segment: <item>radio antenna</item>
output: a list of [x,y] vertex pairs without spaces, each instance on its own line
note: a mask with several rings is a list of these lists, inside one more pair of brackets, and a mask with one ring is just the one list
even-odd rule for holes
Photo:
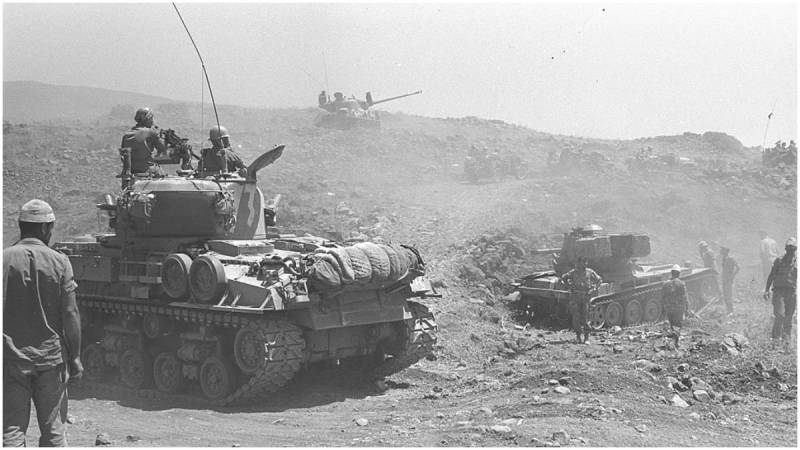
[[218,128],[220,127],[219,120],[212,89],[209,80],[204,62],[197,46],[182,16],[175,3],[173,1],[172,4],[192,43],[196,52],[201,63],[202,69],[209,91],[215,115],[216,123]]

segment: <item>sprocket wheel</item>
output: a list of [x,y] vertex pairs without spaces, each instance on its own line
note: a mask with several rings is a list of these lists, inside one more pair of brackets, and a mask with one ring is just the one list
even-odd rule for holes
[[432,354],[437,338],[436,334],[438,330],[433,314],[423,305],[413,302],[407,302],[413,317],[403,322],[405,327],[399,351],[383,361],[374,371],[375,376],[382,377],[403,370],[423,358]]
[[267,351],[267,346],[260,332],[258,327],[252,324],[239,330],[235,336],[234,345],[234,360],[243,373],[249,375],[255,373],[264,363]]

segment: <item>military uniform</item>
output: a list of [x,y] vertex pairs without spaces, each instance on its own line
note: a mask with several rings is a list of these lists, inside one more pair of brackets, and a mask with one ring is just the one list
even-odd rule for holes
[[716,269],[716,258],[714,252],[709,248],[700,248],[700,254],[703,261],[704,267],[709,268]]
[[580,342],[582,333],[588,338],[589,331],[587,326],[589,306],[589,301],[591,297],[590,292],[598,286],[602,281],[600,277],[595,271],[587,267],[582,269],[578,268],[573,269],[562,276],[562,280],[566,284],[570,291],[570,304],[572,319],[572,326]]
[[65,424],[67,412],[66,357],[60,336],[63,325],[62,315],[64,298],[77,287],[69,260],[66,256],[47,247],[41,240],[34,238],[25,238],[3,251],[4,281],[3,330],[4,334],[3,381],[3,398],[4,446],[24,445],[30,417],[31,399],[34,403],[41,434],[39,446],[65,446]]
[[683,317],[688,307],[688,301],[685,284],[680,278],[673,278],[664,282],[662,286],[662,300],[671,327],[681,327],[682,323]]
[[797,271],[796,254],[788,254],[781,258],[777,258],[774,262],[769,276],[772,281],[772,286],[773,292],[772,299],[774,315],[774,322],[772,332],[772,339],[787,338],[791,335],[792,324],[796,306],[796,293]]
[[[211,148],[202,149],[202,158],[200,166],[200,171],[217,172],[224,170],[223,161],[227,162],[227,172],[234,172],[240,169],[246,168],[245,164],[239,156],[230,147],[224,148],[213,147]],[[224,155],[222,154],[224,149]]]
[[722,272],[721,276],[723,297],[728,313],[733,313],[733,300],[732,296],[734,276],[740,271],[738,263],[731,257],[726,255],[722,257],[721,264],[721,268]]
[[133,174],[150,172],[155,165],[152,153],[154,149],[161,153],[166,152],[166,147],[160,138],[159,133],[156,129],[140,125],[136,125],[123,135],[121,146],[123,148],[130,148],[131,170]]

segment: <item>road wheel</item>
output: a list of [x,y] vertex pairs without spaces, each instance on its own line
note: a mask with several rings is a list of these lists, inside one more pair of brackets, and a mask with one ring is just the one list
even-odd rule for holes
[[150,386],[152,382],[153,370],[151,357],[141,350],[133,348],[125,351],[120,358],[119,364],[120,368],[120,378],[123,384],[131,388],[137,389]]
[[108,367],[105,362],[105,350],[98,344],[94,343],[87,346],[82,352],[81,359],[84,366],[84,372],[83,376],[89,381],[100,381],[108,374]]
[[637,300],[630,300],[625,307],[624,318],[625,325],[635,325],[641,322],[643,309],[640,302]]
[[255,373],[259,368],[263,366],[266,356],[266,345],[264,339],[256,326],[251,325],[239,330],[236,335],[234,341],[234,359],[236,364],[243,373],[249,375]]
[[612,302],[606,305],[604,317],[606,326],[612,327],[621,325],[623,320],[623,309],[621,305],[617,302]]
[[155,385],[161,392],[172,393],[178,392],[183,387],[184,379],[182,372],[182,366],[176,355],[170,352],[162,352],[156,358],[153,364],[153,376]]
[[226,361],[216,356],[213,356],[206,359],[203,363],[200,369],[199,378],[200,386],[205,396],[211,400],[218,400],[223,398],[233,391],[235,380],[235,373],[232,365]]
[[654,298],[650,298],[645,301],[643,314],[643,318],[644,322],[657,322],[661,318],[663,310],[662,306],[660,301]]
[[595,330],[599,330],[603,328],[605,324],[605,313],[606,305],[591,305],[589,310],[588,317],[588,323],[590,327]]

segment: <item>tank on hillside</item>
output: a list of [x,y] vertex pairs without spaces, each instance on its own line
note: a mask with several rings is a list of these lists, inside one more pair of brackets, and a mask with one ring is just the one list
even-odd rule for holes
[[[586,257],[590,268],[594,269],[604,281],[590,301],[589,321],[592,328],[635,325],[644,322],[654,322],[662,319],[664,312],[661,296],[661,288],[664,281],[669,279],[673,264],[637,263],[636,259],[648,256],[651,250],[649,235],[633,233],[606,233],[597,224],[576,228],[565,234],[562,247],[536,250],[540,254],[553,254],[552,270],[534,273],[515,282],[514,287],[520,292],[520,305],[540,320],[551,320],[564,323],[570,318],[569,292],[559,277],[572,268],[579,257]],[[695,268],[682,265],[680,278],[686,283],[690,309],[695,310],[718,295],[717,272],[708,268]]]
[[434,294],[424,276],[425,264],[416,250],[409,246],[366,243],[347,246],[318,237],[281,234],[273,225],[274,212],[257,186],[256,173],[282,156],[283,145],[263,154],[247,168],[246,174],[179,170],[177,176],[130,179],[117,198],[109,194],[99,208],[108,213],[110,232],[95,235],[93,239],[65,239],[54,246],[69,256],[78,285],[77,298],[82,317],[84,377],[91,382],[106,383],[117,381],[131,389],[156,389],[164,393],[193,395],[219,405],[257,401],[286,384],[302,366],[315,362],[358,358],[378,376],[400,370],[430,353],[437,338],[434,318],[426,307],[411,299]]
[[374,101],[370,92],[366,92],[366,100],[360,100],[353,97],[345,98],[341,92],[336,92],[332,101],[323,91],[318,97],[318,107],[323,110],[316,118],[314,124],[320,127],[339,129],[352,129],[357,128],[380,129],[380,118],[378,112],[369,108],[375,105],[423,93],[418,91],[384,99]]

